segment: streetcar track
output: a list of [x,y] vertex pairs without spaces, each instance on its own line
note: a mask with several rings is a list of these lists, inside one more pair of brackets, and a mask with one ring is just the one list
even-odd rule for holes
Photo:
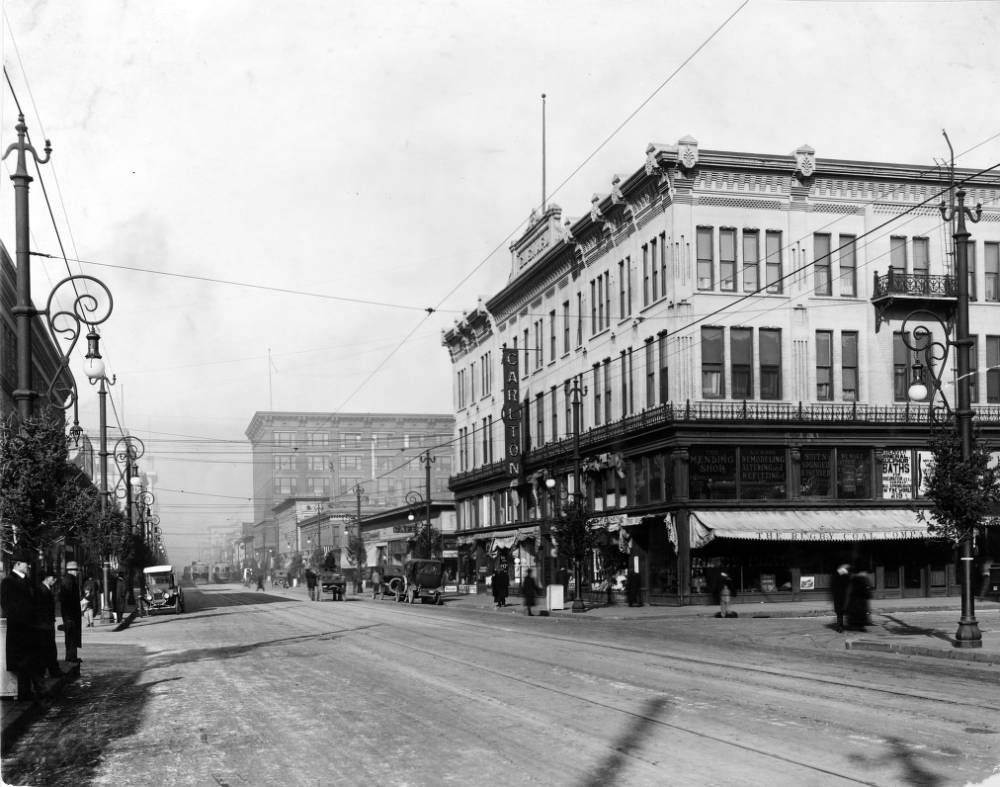
[[[743,662],[728,662],[682,654],[666,650],[653,651],[589,639],[574,638],[536,630],[499,626],[505,631],[531,635],[537,638],[555,641],[573,645],[584,644],[630,654],[638,654],[664,660],[666,667],[676,672],[675,662],[683,662],[694,666],[724,669],[738,669],[744,672],[752,672],[772,677],[793,678],[841,688],[849,688],[901,698],[934,702],[942,705],[1000,712],[1000,705],[983,705],[981,701],[967,701],[933,696],[927,694],[884,688],[874,685],[824,677],[791,670],[782,670],[747,664]],[[463,625],[494,631],[499,627],[483,623],[463,621]],[[426,619],[441,620],[437,615],[412,610],[412,613]],[[442,637],[436,639],[451,643]]]
[[[743,744],[715,735],[696,730],[684,725],[667,721],[655,716],[620,707],[514,674],[464,659],[419,647],[407,642],[379,635],[369,630],[365,632],[368,637],[430,657],[436,660],[445,660],[474,670],[480,673],[485,672],[502,679],[517,682],[530,688],[554,694],[604,710],[613,712],[634,720],[690,735],[696,738],[733,748],[848,782],[875,787],[880,783],[858,779],[836,771],[759,748]],[[612,746],[610,749],[618,754],[658,768],[659,763]],[[550,663],[521,656],[522,660],[546,664]],[[659,697],[666,701],[672,699],[667,695],[659,692]],[[428,637],[435,640],[442,639],[438,637]],[[650,691],[647,687],[635,687]]]

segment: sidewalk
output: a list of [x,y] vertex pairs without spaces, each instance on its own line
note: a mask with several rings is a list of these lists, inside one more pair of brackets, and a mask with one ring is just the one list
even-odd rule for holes
[[[975,614],[982,636],[982,644],[980,648],[955,647],[953,640],[961,613],[961,600],[957,597],[931,598],[881,599],[871,601],[871,624],[865,632],[835,632],[832,627],[835,617],[830,602],[772,602],[748,604],[737,603],[732,606],[741,619],[802,618],[829,618],[827,629],[831,642],[842,638],[845,649],[890,652],[1000,665],[1000,603],[988,600],[975,600]],[[563,609],[550,611],[551,616],[575,621],[610,622],[715,618],[719,607],[702,605],[678,607],[666,606],[589,605],[584,613],[573,613],[568,602]],[[496,609],[489,594],[446,595],[445,603],[452,608],[476,609],[486,614],[524,614],[520,597],[512,596],[508,606]]]

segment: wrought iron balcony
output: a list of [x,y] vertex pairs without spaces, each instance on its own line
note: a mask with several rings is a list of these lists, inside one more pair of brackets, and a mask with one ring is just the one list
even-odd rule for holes
[[871,299],[875,309],[877,333],[882,323],[895,318],[899,319],[916,310],[925,309],[939,315],[946,321],[950,321],[957,302],[958,289],[956,277],[949,275],[932,275],[920,273],[911,273],[890,267],[888,273],[882,276],[874,272],[873,294]]

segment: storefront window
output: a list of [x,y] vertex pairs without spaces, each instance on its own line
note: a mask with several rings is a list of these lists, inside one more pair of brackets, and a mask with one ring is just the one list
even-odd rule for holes
[[832,451],[828,449],[801,449],[800,454],[800,496],[808,498],[831,498],[831,485]]
[[740,499],[768,500],[785,498],[786,465],[785,458],[786,454],[784,448],[743,447],[741,451],[740,466]]
[[696,500],[719,499],[737,499],[736,459],[736,448],[715,447],[693,448],[689,450],[690,463],[689,497]]
[[869,449],[843,448],[837,450],[837,478],[838,482],[837,497],[843,499],[851,499],[870,498],[871,457]]

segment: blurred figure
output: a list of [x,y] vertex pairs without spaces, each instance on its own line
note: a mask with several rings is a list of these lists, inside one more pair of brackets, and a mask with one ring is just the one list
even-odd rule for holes
[[847,612],[848,600],[850,589],[851,576],[849,564],[841,564],[831,578],[831,592],[836,621],[835,627],[838,632],[842,632],[844,628],[845,616]]
[[539,594],[539,588],[533,577],[533,571],[529,567],[522,582],[521,588],[523,601],[528,616],[533,616],[532,608],[536,603],[537,597]]
[[123,622],[128,589],[126,580],[122,571],[118,571],[115,579],[112,585],[112,611],[117,623]]
[[730,610],[731,600],[734,593],[732,580],[726,572],[722,571],[719,575],[718,586],[718,598],[720,610],[716,617],[724,618],[737,617],[736,613]]
[[76,561],[69,561],[66,565],[66,573],[60,581],[59,598],[60,613],[63,621],[65,652],[65,659],[69,662],[82,662],[78,655],[78,649],[82,644],[82,617],[80,589],[78,578],[78,565]]
[[309,599],[312,601],[320,600],[317,591],[317,575],[310,566],[305,572],[305,576]]
[[858,571],[850,576],[849,591],[846,613],[847,617],[847,626],[848,630],[865,631],[869,623],[869,606],[871,591],[868,576],[864,571]]

